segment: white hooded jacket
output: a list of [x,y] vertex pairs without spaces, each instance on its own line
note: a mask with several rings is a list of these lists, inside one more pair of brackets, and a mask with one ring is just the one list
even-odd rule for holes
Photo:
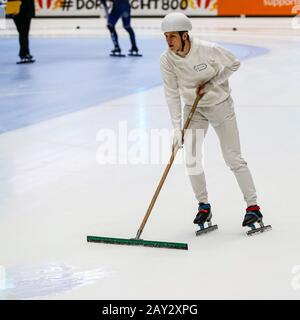
[[208,107],[219,104],[227,99],[230,95],[230,89],[228,79],[232,73],[239,69],[240,63],[238,59],[228,50],[214,43],[190,38],[191,46],[189,53],[184,57],[175,54],[169,49],[162,54],[160,60],[160,65],[164,88],[165,96],[170,113],[172,122],[175,129],[180,129],[182,116],[181,103],[181,97],[185,105],[192,105],[196,96],[196,88],[201,84],[206,84],[205,89],[205,94],[199,102],[198,107]]

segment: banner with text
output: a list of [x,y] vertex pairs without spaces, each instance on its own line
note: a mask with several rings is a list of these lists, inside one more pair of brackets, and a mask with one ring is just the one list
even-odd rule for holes
[[293,16],[300,12],[300,0],[218,0],[218,15],[221,16],[235,15],[262,16],[281,16],[279,15]]
[[[129,0],[131,7],[131,14],[135,16],[162,16],[173,11],[180,11],[190,16],[196,15],[200,16],[217,15],[217,0]],[[104,16],[104,11],[100,0],[35,0],[36,14],[38,16]],[[113,2],[107,1],[108,6],[111,7]]]
[[[264,16],[273,15],[288,15],[293,16],[300,13],[300,0],[129,0],[132,9],[131,14],[134,16],[163,16],[170,12],[177,11],[182,12],[190,16],[215,16],[248,15]],[[100,0],[35,0],[36,12],[37,16],[100,16],[104,16],[104,11]],[[112,1],[107,1],[108,6],[112,7]]]

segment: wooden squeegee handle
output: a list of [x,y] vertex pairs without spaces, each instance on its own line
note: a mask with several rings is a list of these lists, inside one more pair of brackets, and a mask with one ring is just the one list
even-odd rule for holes
[[[140,237],[146,224],[149,217],[156,201],[159,194],[165,181],[171,167],[174,161],[176,155],[179,148],[177,144],[172,150],[172,153],[169,161],[163,174],[161,178],[158,186],[155,192],[141,224],[137,232],[135,239],[140,239]],[[202,96],[197,95],[193,105],[184,125],[182,134],[184,138],[184,136],[185,130],[188,128],[195,111],[198,104]]]

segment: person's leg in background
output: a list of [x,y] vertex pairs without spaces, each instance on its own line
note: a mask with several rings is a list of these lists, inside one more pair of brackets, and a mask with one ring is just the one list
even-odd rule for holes
[[20,60],[28,58],[29,60],[33,58],[30,54],[29,43],[29,34],[31,21],[31,17],[24,16],[20,15],[16,15],[13,19],[19,34],[19,44],[20,48],[19,53],[19,57],[22,59]]
[[136,42],[135,34],[133,29],[131,26],[131,19],[130,6],[126,7],[128,8],[125,8],[122,14],[122,20],[124,29],[128,32],[130,39],[131,44],[131,48],[129,51],[129,53],[138,52],[138,48]]
[[18,32],[19,38],[19,57],[21,58],[23,55],[23,50],[22,45],[23,41],[22,36],[23,38],[22,31],[22,22],[19,15],[13,17],[13,20],[16,26]]
[[111,51],[112,54],[116,54],[121,53],[121,50],[118,39],[118,35],[116,31],[115,26],[121,15],[121,13],[118,7],[114,4],[112,10],[109,15],[108,17],[107,26],[108,30],[110,31],[111,37],[114,47]]

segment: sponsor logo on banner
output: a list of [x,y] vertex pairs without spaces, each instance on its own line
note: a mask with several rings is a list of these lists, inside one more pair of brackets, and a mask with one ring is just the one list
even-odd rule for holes
[[264,0],[264,5],[267,6],[278,7],[289,6],[293,6],[297,4],[298,0]]
[[91,10],[95,15],[99,15],[102,8],[101,0],[36,0],[36,9],[38,15],[64,15],[67,13],[70,15],[83,15],[87,14],[87,15],[91,14]]
[[[164,15],[175,10],[184,12],[189,15],[217,15],[217,6],[218,0],[129,0],[132,10],[132,15]],[[72,15],[99,15],[103,14],[103,7],[100,0],[35,0],[37,15],[65,15],[63,16]],[[111,2],[107,1],[108,6],[111,6]]]
[[160,15],[165,14],[166,11],[179,10],[185,11],[189,11],[189,14],[217,14],[217,0],[131,0],[130,2],[133,10],[143,10],[147,12],[140,12],[143,14],[153,15],[155,14]]
[[252,15],[261,16],[273,16],[287,15],[285,16],[293,15],[292,8],[299,4],[299,0],[245,0],[241,1],[233,0],[218,0],[218,16],[237,15],[245,15],[254,16]]

